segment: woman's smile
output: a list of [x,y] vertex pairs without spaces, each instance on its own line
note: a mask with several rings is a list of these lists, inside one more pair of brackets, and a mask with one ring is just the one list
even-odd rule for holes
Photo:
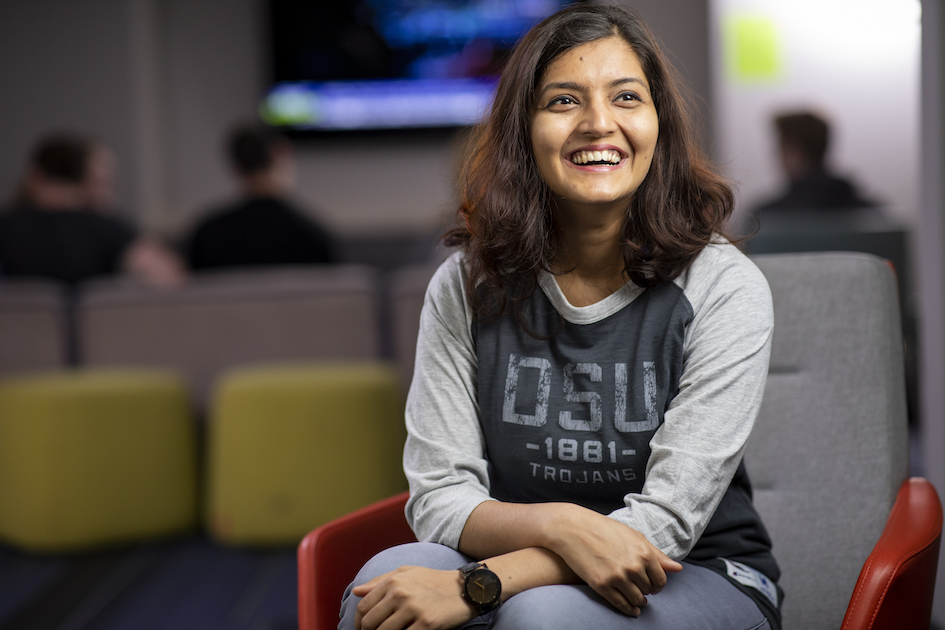
[[597,166],[606,169],[609,167],[616,167],[625,159],[625,155],[618,149],[611,147],[601,147],[597,148],[586,148],[572,153],[570,157],[570,161],[577,166],[587,167],[595,171]]

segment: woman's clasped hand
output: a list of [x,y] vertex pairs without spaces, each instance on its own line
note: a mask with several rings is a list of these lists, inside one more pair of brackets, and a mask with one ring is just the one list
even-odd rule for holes
[[353,594],[362,598],[357,607],[354,626],[360,630],[412,629],[446,629],[458,626],[475,616],[475,611],[461,596],[463,580],[459,571],[447,571],[409,566],[404,566],[354,588]]

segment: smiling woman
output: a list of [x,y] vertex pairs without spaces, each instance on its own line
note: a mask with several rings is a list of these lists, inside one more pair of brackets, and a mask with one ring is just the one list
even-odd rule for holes
[[420,542],[386,550],[366,564],[344,598],[340,628],[617,629],[776,630],[780,627],[778,570],[764,526],[754,508],[742,455],[761,401],[767,371],[772,325],[770,292],[760,271],[725,238],[721,228],[732,209],[732,191],[699,153],[671,67],[640,17],[622,8],[578,3],[537,24],[517,45],[502,76],[490,115],[479,127],[463,172],[459,222],[445,240],[462,248],[442,265],[428,288],[420,325],[414,377],[407,403],[404,466],[411,490],[405,513]]

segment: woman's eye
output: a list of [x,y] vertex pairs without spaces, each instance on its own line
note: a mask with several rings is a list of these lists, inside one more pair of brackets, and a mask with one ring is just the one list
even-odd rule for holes
[[569,96],[559,96],[549,101],[548,107],[559,106],[569,106],[577,103],[577,101],[573,98]]
[[636,94],[632,92],[623,92],[617,96],[616,100],[622,102],[628,102],[641,101],[640,97]]

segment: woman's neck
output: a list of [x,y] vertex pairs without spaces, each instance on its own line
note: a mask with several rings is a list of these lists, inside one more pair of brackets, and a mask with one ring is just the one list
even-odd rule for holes
[[556,212],[555,217],[560,245],[554,265],[558,284],[568,301],[575,306],[585,306],[598,302],[622,287],[627,281],[624,271],[624,262],[620,242],[623,225],[623,213],[611,213],[607,216],[597,212]]

